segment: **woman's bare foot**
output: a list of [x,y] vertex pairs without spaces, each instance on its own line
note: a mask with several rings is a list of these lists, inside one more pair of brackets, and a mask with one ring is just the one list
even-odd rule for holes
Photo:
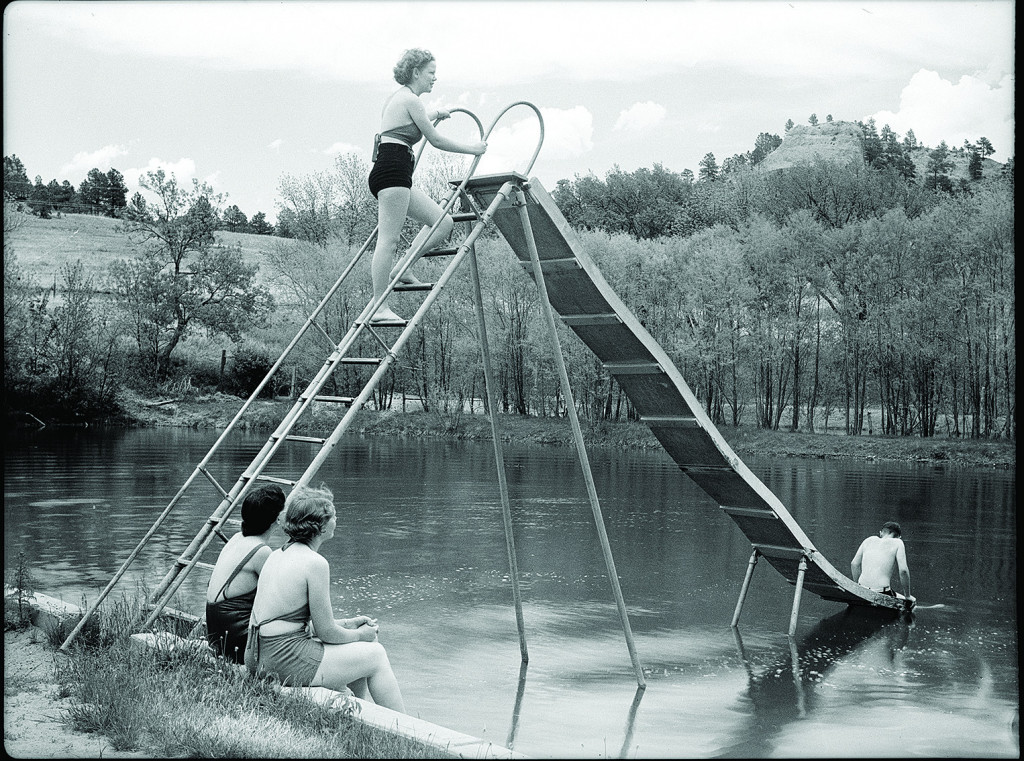
[[381,306],[370,320],[370,325],[383,325],[406,324],[406,320],[398,315],[387,306]]
[[[404,284],[412,285],[421,283],[422,282],[411,273],[408,269],[400,278],[398,282]],[[401,267],[401,262],[393,268],[389,274],[389,279],[394,280],[398,273]]]

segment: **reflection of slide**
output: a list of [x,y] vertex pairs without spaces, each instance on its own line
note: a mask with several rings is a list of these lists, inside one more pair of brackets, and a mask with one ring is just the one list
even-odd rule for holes
[[755,671],[748,659],[738,630],[733,630],[739,655],[747,671],[749,684],[747,693],[751,706],[751,715],[757,726],[744,734],[748,739],[724,750],[722,757],[769,757],[774,752],[773,738],[789,723],[805,717],[814,711],[818,693],[813,687],[836,665],[867,642],[878,637],[885,637],[889,660],[905,646],[908,639],[911,614],[905,613],[895,622],[890,612],[861,606],[849,608],[820,622],[798,642],[790,637],[788,651],[767,666]]
[[[758,552],[792,584],[798,583],[802,561],[807,560],[802,587],[828,600],[887,608],[902,608],[900,601],[864,588],[840,572],[820,554],[778,498],[742,463],[710,420],[668,356],[612,290],[540,182],[512,174],[473,177],[466,186],[468,193],[481,208],[488,206],[506,180],[514,180],[525,186],[526,205],[551,304],[564,323],[594,352],[630,399],[640,416],[684,472],[706,491],[737,524]],[[532,275],[529,245],[518,208],[508,200],[494,212],[493,221]]]

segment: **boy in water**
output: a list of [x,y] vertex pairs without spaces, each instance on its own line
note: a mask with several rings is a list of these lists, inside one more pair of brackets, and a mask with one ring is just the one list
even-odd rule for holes
[[891,521],[884,524],[878,535],[869,537],[863,541],[851,563],[851,575],[863,586],[878,592],[897,597],[890,585],[894,566],[898,566],[900,579],[908,607],[912,607],[916,599],[910,594],[910,577],[904,544],[901,538],[901,528],[898,523]]

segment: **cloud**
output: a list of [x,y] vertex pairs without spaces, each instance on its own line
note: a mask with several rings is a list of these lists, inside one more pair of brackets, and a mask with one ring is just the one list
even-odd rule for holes
[[362,151],[359,147],[347,142],[343,142],[339,141],[324,149],[322,152],[327,155],[339,155],[352,152],[361,153]]
[[[479,164],[477,172],[481,174],[503,172],[512,170],[523,172],[537,147],[539,132],[539,124],[535,115],[531,114],[513,122],[508,126],[501,126],[504,119],[497,124],[488,139],[488,150]],[[582,105],[569,109],[544,108],[540,110],[544,121],[543,151],[546,159],[555,160],[579,156],[593,150],[593,114]]]
[[657,125],[664,121],[667,111],[665,107],[652,101],[647,101],[643,103],[636,103],[628,109],[621,111],[613,129],[617,131],[640,132]]
[[128,189],[128,195],[129,200],[136,192],[140,192],[151,200],[155,198],[150,192],[142,190],[138,180],[149,172],[154,172],[162,168],[169,178],[172,174],[180,187],[191,190],[192,184],[192,179],[196,177],[196,165],[194,160],[190,158],[182,158],[175,162],[170,162],[153,156],[145,167],[139,168],[129,168],[123,172],[125,184]]
[[272,150],[277,150],[284,144],[284,140],[279,138],[274,140],[265,147]]
[[62,166],[57,176],[69,179],[84,177],[90,170],[95,168],[105,172],[112,168],[114,159],[120,156],[127,155],[128,151],[125,146],[117,145],[108,145],[91,152],[78,152],[70,162]]
[[887,124],[900,135],[905,135],[908,130],[913,130],[918,141],[930,147],[936,147],[943,139],[952,147],[961,146],[964,140],[974,141],[981,136],[987,137],[996,149],[995,160],[1004,161],[1013,153],[1014,137],[1014,77],[1006,74],[994,87],[974,76],[962,76],[956,84],[943,78],[936,72],[921,68],[902,91],[898,112],[880,111],[872,116],[879,128]]
[[[484,4],[471,14],[464,2],[388,3],[388,39],[372,32],[380,25],[380,4],[367,2],[250,2],[151,3],[147,2],[34,3],[14,4],[13,21],[111,53],[126,52],[206,61],[225,69],[295,71],[307,76],[391,87],[390,71],[404,49],[427,44],[438,59],[440,79],[461,87],[504,84],[541,78],[567,81],[636,79],[700,65],[727,66],[785,77],[800,76],[829,80],[838,75],[882,74],[907,50],[914,59],[926,53],[939,64],[983,68],[992,55],[991,40],[1013,28],[1013,3],[824,2],[772,3],[756,1],[724,3],[662,3],[606,2],[582,6],[577,2],[546,2],[540,11],[534,3],[501,2]],[[531,54],[517,57],[513,66],[501,51],[520,46],[527,39]],[[707,33],[712,29],[729,29],[726,36]],[[486,24],[489,34],[480,37],[480,23]],[[1012,71],[1011,57],[999,65]]]

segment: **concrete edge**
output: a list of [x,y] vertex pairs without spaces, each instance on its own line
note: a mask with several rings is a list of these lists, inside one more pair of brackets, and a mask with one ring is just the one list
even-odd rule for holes
[[[313,702],[340,711],[350,702],[356,705],[351,717],[365,724],[422,743],[445,753],[468,759],[524,759],[529,757],[512,750],[373,703],[357,698],[353,695],[320,687],[278,687],[286,693],[300,692]],[[24,596],[25,601],[32,609],[30,617],[33,624],[42,628],[55,626],[65,619],[83,616],[84,612],[80,606],[39,593]],[[195,647],[182,638],[166,632],[157,634],[143,633],[131,635],[132,640],[142,646],[169,652],[179,648]],[[18,594],[18,590],[5,584],[4,589],[5,606]],[[204,641],[200,648],[207,649]]]

